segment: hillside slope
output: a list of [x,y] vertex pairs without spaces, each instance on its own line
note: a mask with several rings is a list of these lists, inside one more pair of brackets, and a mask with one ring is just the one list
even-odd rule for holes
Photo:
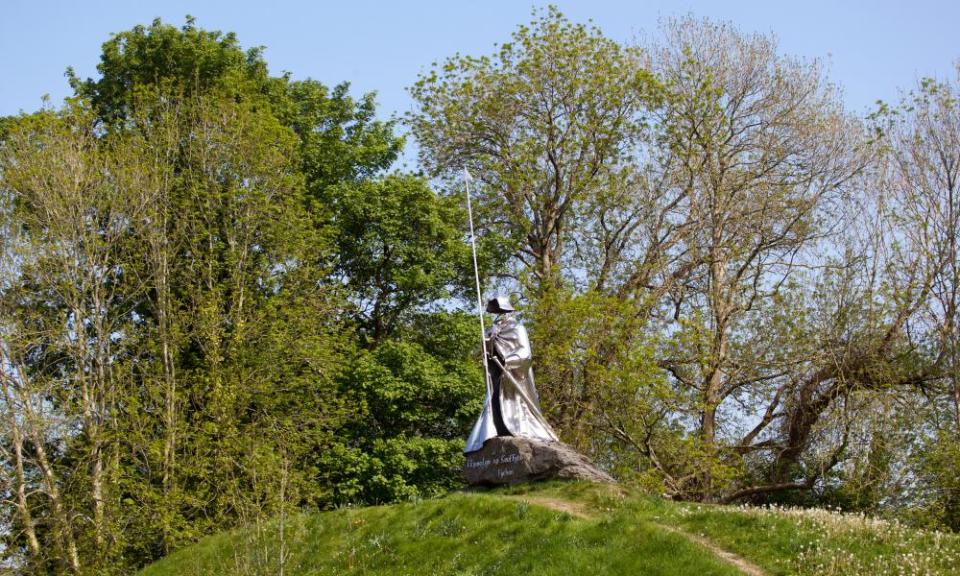
[[287,576],[350,575],[575,575],[584,574],[707,575],[868,574],[956,574],[960,561],[960,536],[912,530],[897,524],[856,516],[816,510],[779,510],[679,504],[624,492],[609,486],[570,483],[538,485],[483,493],[458,493],[434,500],[297,516],[207,538],[144,569],[140,576],[182,576],[283,574]]

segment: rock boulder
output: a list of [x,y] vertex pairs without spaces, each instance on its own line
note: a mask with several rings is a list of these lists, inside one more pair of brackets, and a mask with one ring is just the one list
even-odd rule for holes
[[558,442],[548,442],[517,437],[497,437],[486,441],[480,450],[466,454],[466,463],[464,469],[464,476],[468,484],[489,486],[555,479],[582,480],[606,483],[615,483],[609,475],[595,467],[587,458],[566,445]]

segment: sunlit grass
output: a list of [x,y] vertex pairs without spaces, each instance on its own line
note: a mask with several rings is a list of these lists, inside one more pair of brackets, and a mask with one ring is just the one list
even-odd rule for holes
[[[721,575],[740,574],[736,568],[684,536],[682,532],[699,535],[774,574],[870,574],[955,574],[960,560],[960,539],[955,535],[913,530],[896,523],[820,510],[794,510],[712,506],[669,502],[607,486],[578,483],[552,483],[480,493],[458,493],[442,498],[389,506],[351,509],[286,518],[282,548],[277,521],[208,538],[145,569],[141,576],[175,576],[280,574],[292,576],[347,575],[577,575],[582,574]],[[554,510],[549,503],[571,502],[571,511]]]

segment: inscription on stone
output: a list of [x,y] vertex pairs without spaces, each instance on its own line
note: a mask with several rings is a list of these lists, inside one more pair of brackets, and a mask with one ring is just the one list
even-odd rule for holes
[[470,473],[489,478],[494,476],[497,481],[509,482],[513,478],[518,476],[518,467],[522,467],[524,460],[522,456],[518,453],[511,453],[507,454],[500,454],[492,456],[468,456],[465,465],[465,469]]
[[495,466],[503,464],[516,464],[522,462],[522,457],[518,454],[510,454],[491,458],[474,458],[468,457],[467,460],[466,467],[470,469],[475,469],[486,468],[492,465]]

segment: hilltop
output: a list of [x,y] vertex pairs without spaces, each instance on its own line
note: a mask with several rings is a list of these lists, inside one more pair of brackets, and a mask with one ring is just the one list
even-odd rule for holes
[[575,575],[579,574],[724,575],[940,574],[953,574],[960,560],[960,536],[938,532],[915,530],[898,523],[834,511],[720,506],[671,502],[610,486],[582,483],[551,483],[482,492],[458,492],[439,498],[386,506],[347,509],[288,517],[209,537],[144,569],[139,576],[173,576],[283,574],[287,576],[368,574],[373,575]]

